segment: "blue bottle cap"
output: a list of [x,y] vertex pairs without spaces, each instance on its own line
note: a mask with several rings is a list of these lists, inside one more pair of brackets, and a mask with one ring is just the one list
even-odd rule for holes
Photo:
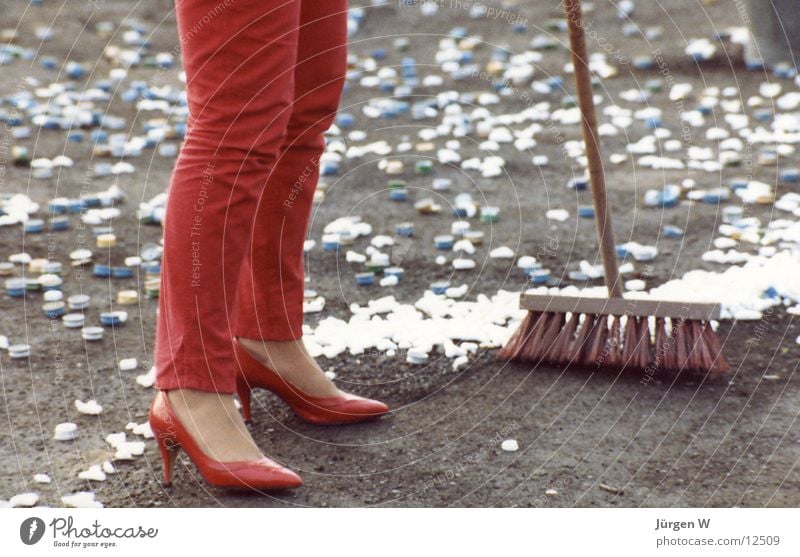
[[114,267],[111,269],[111,273],[114,278],[129,278],[133,276],[134,272],[132,268],[126,267]]
[[99,263],[95,263],[93,267],[93,275],[97,277],[108,278],[106,277],[111,277],[112,273],[111,267],[108,265]]
[[551,276],[551,272],[546,269],[539,269],[531,272],[528,276],[530,281],[535,284],[546,284]]
[[431,290],[436,294],[441,295],[446,293],[447,288],[451,287],[449,281],[438,281],[431,284]]
[[374,284],[375,276],[374,272],[365,272],[363,273],[358,273],[355,275],[356,283],[361,286],[370,285]]
[[24,227],[24,232],[33,234],[34,233],[39,233],[43,232],[44,228],[44,221],[41,219],[30,219],[25,222]]
[[662,228],[662,233],[665,237],[670,238],[679,238],[684,235],[684,231],[680,228],[676,226],[670,225],[664,225]]

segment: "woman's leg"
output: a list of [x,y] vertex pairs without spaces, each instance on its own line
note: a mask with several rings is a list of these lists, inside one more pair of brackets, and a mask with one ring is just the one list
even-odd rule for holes
[[188,131],[175,168],[169,189],[164,234],[164,252],[156,350],[157,388],[164,389],[186,388],[227,393],[235,393],[235,371],[232,353],[230,320],[243,258],[247,253],[256,204],[283,145],[291,111],[300,1],[272,0],[247,1],[225,0],[178,0],[176,4],[190,115]]
[[304,350],[300,339],[302,335],[304,278],[303,247],[319,172],[319,158],[325,146],[323,134],[333,122],[339,103],[347,65],[347,0],[303,1],[301,5],[298,55],[294,74],[295,88],[286,141],[258,205],[253,235],[240,280],[236,334],[243,339],[273,341],[266,344],[242,341],[251,352],[269,353],[271,367],[310,394],[334,396],[339,393]]
[[255,447],[234,408],[235,374],[230,322],[242,261],[248,250],[255,207],[285,140],[293,96],[300,0],[176,0],[176,8],[190,115],[186,137],[169,188],[164,233],[164,251],[155,358],[157,388],[167,391],[180,420],[209,452],[243,458],[253,453]]

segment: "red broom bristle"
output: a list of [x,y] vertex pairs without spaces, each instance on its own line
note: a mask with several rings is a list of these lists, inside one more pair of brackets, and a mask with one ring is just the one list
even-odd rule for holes
[[541,361],[549,361],[547,356],[552,346],[564,328],[566,317],[565,313],[551,313],[540,340],[540,347],[538,351],[538,356]]
[[694,369],[698,371],[705,370],[709,370],[713,367],[714,359],[708,346],[703,337],[703,322],[699,321],[692,321],[693,334],[694,338],[694,349],[697,355],[696,361],[697,367]]
[[586,342],[586,349],[582,355],[582,365],[587,367],[592,366],[597,367],[603,365],[604,351],[608,334],[608,315],[598,316]]
[[676,327],[678,327],[681,320],[670,318],[669,325],[667,329],[668,334],[667,345],[665,348],[665,352],[663,366],[665,369],[678,371],[680,369],[678,362],[678,351],[676,333],[677,335]]
[[541,359],[542,351],[542,338],[548,328],[553,313],[545,312],[540,314],[532,330],[532,333],[523,348],[520,355],[520,359],[527,362],[537,362]]
[[623,366],[635,368],[636,364],[634,359],[636,343],[636,319],[632,316],[628,316],[622,328],[622,350],[621,357]]
[[530,336],[531,331],[538,318],[539,313],[533,312],[527,312],[517,329],[512,335],[504,346],[497,353],[499,358],[507,360],[511,360],[518,359],[521,350]]
[[722,354],[722,348],[719,339],[713,330],[710,323],[704,323],[702,334],[702,338],[708,348],[712,358],[712,364],[708,371],[715,373],[725,373],[730,370],[730,366]]
[[568,362],[568,352],[570,345],[573,340],[579,323],[580,315],[573,313],[567,321],[556,339],[552,344],[546,354],[545,359],[549,362],[559,365]]
[[581,355],[585,349],[585,345],[591,333],[596,317],[591,314],[584,314],[583,319],[580,323],[574,340],[568,351],[567,364],[574,365],[580,365],[582,361]]
[[675,340],[676,349],[677,365],[679,369],[692,369],[688,366],[689,362],[689,347],[687,345],[687,335],[686,331],[687,327],[685,320],[681,319],[676,322],[673,322],[673,336]]
[[712,354],[711,350],[703,336],[703,328],[701,324],[700,338],[699,339],[698,345],[702,346],[703,350],[704,369],[709,370],[713,369],[714,365],[714,354]]
[[710,329],[710,325],[701,321],[694,321],[693,325],[696,331],[695,351],[698,353],[696,371],[710,371],[716,373],[718,369],[726,369],[727,363],[724,359],[718,364],[717,362],[722,355],[716,336]]
[[649,366],[656,370],[662,368],[665,362],[666,353],[669,346],[669,340],[666,329],[665,318],[656,318],[655,323],[655,338],[654,345],[651,350]]
[[698,346],[701,335],[701,329],[699,326],[699,322],[695,320],[690,320],[685,322],[685,326],[688,352],[689,354],[688,359],[689,361],[687,367],[692,370],[701,370],[703,366],[702,355],[702,348]]
[[614,315],[612,319],[609,331],[608,342],[607,340],[605,351],[604,365],[616,367],[620,367],[622,364],[622,351],[621,342],[622,338],[621,329],[621,317]]
[[636,322],[636,345],[634,349],[634,358],[635,366],[639,369],[647,369],[650,359],[651,338],[650,336],[649,321],[647,317],[637,317]]
[[528,312],[506,345],[497,352],[502,359],[585,366],[626,367],[643,370],[647,368],[677,370],[685,369],[716,373],[725,373],[731,368],[722,354],[719,340],[709,324],[701,321],[670,318],[670,327],[668,331],[665,318],[655,318],[654,340],[651,336],[648,317],[627,316],[623,325],[620,316],[610,316],[572,313],[568,319],[565,313],[542,312]]

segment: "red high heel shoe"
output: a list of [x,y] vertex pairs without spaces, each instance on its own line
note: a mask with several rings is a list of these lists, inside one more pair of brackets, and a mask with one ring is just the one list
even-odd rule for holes
[[359,422],[376,418],[389,412],[388,406],[381,402],[348,394],[338,397],[319,397],[308,395],[251,355],[249,351],[234,338],[235,351],[240,367],[237,379],[237,390],[243,410],[243,415],[246,422],[251,422],[251,392],[253,388],[266,388],[283,399],[301,419],[316,425],[338,425]]
[[171,485],[175,460],[179,449],[183,450],[196,465],[204,479],[211,485],[226,488],[255,489],[265,490],[295,488],[302,485],[302,480],[297,474],[283,467],[265,456],[257,460],[224,462],[212,459],[206,455],[178,420],[169,403],[166,393],[160,392],[153,400],[150,410],[149,421],[160,451],[163,463],[163,478],[165,486]]

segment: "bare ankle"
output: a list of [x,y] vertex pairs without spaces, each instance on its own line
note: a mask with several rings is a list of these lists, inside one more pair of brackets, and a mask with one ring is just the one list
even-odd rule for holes
[[284,341],[280,340],[257,340],[240,338],[241,345],[264,365],[270,368],[301,390],[312,395],[330,397],[342,395],[336,386],[325,374],[312,356],[306,349],[302,339]]
[[258,458],[262,454],[250,435],[235,405],[233,394],[201,391],[192,389],[178,389],[159,393],[167,397],[176,414],[179,421],[207,456],[224,461],[248,460]]

